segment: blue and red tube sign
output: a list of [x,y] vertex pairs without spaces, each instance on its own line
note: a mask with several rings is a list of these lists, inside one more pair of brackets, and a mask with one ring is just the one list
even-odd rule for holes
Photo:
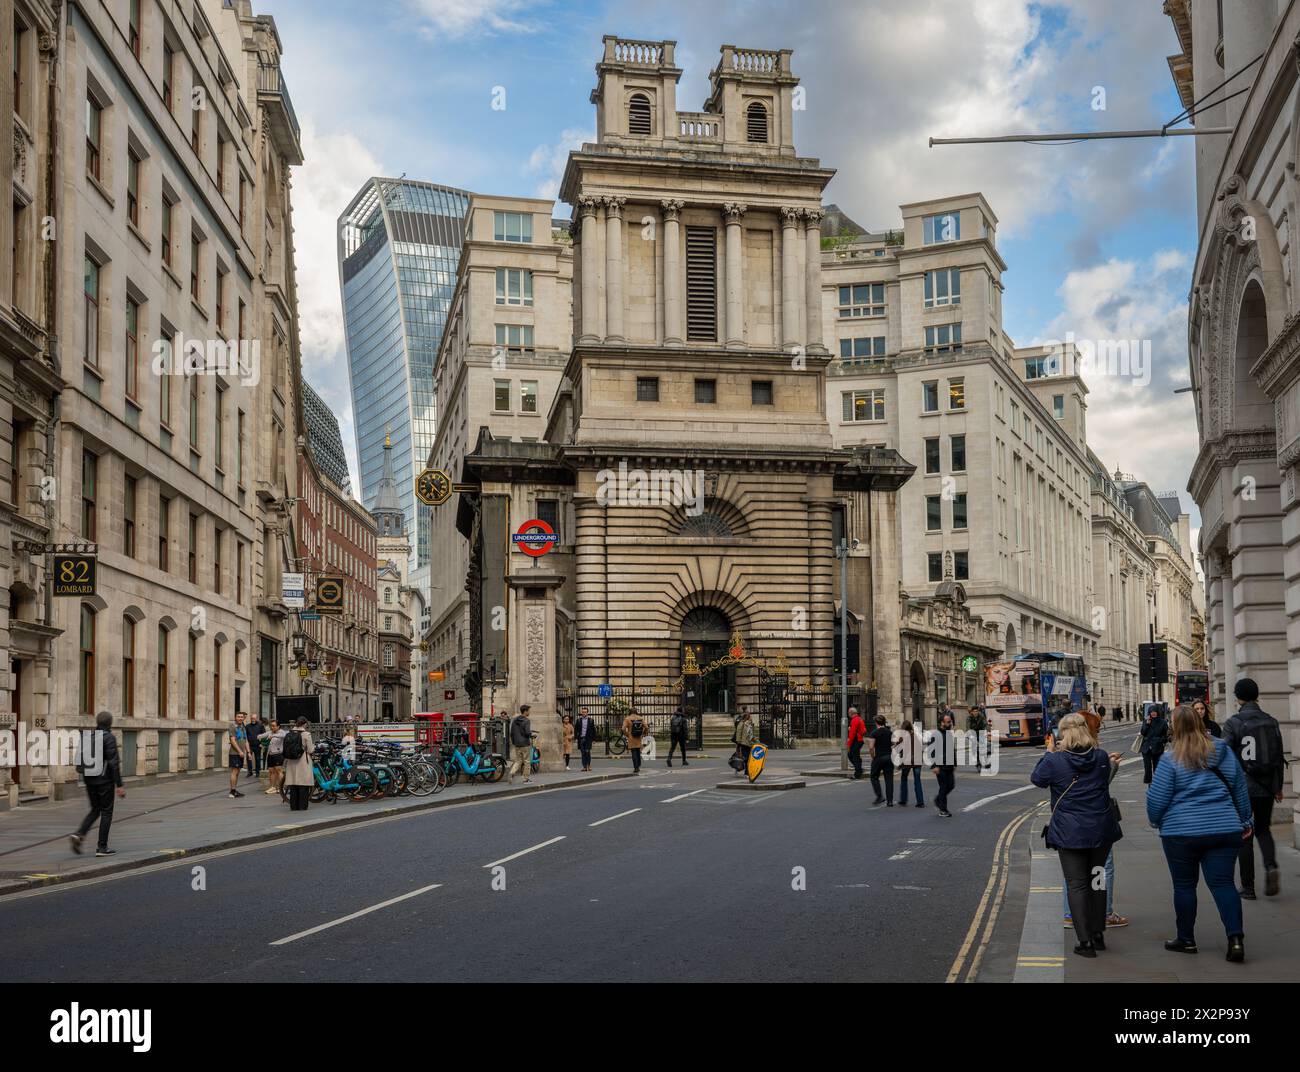
[[552,549],[557,541],[557,535],[548,523],[540,519],[532,519],[524,522],[512,537],[512,541],[526,554],[532,557],[540,557]]

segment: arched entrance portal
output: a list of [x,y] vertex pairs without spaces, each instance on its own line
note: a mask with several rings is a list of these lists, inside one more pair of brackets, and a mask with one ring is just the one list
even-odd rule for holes
[[925,693],[926,684],[924,671],[920,663],[914,661],[911,668],[910,679],[910,688],[911,718],[915,726],[919,728],[924,725]]
[[[692,649],[696,665],[703,668],[727,654],[732,634],[731,622],[725,614],[713,607],[698,607],[691,610],[683,620],[681,632],[681,663],[686,666],[687,648]],[[699,709],[703,714],[729,712],[734,705],[736,693],[736,667],[727,664],[699,677]]]

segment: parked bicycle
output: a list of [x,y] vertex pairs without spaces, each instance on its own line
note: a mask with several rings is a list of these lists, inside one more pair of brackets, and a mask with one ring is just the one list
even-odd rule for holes
[[469,782],[476,779],[486,782],[500,781],[506,770],[505,757],[498,753],[488,753],[484,742],[473,743],[462,742],[454,745],[449,744],[442,747],[442,767],[448,784],[456,784],[463,775]]

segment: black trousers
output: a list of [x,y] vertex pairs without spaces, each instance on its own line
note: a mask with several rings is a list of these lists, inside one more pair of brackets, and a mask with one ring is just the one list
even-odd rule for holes
[[308,810],[311,786],[303,786],[295,785],[288,787],[290,809],[293,811],[303,811]]
[[250,753],[245,762],[246,769],[250,770],[256,775],[260,775],[262,760],[261,750],[257,739],[250,740]]
[[584,769],[590,767],[591,763],[591,742],[580,741],[579,746],[581,758],[581,764]]
[[862,745],[862,741],[856,741],[848,746],[848,758],[854,770],[854,778],[861,778],[863,773],[863,767],[861,757]]
[[882,798],[880,780],[883,774],[885,781],[885,791],[884,798],[892,804],[894,792],[894,765],[890,757],[876,757],[871,760],[870,773],[871,784],[877,800]]
[[1104,933],[1106,916],[1105,862],[1112,846],[1107,844],[1087,849],[1057,849],[1067,891],[1068,901],[1077,939],[1081,943],[1091,941],[1093,935]]
[[1151,783],[1154,771],[1163,753],[1163,749],[1155,752],[1142,752],[1144,776],[1143,780],[1146,785]]
[[670,741],[670,749],[668,757],[668,762],[670,765],[675,751],[680,745],[681,756],[683,764],[687,762],[686,747],[686,739],[684,735],[677,736],[673,735]]
[[90,810],[78,829],[78,834],[84,838],[98,817],[99,823],[98,842],[97,846],[99,850],[107,849],[115,802],[115,786],[112,780],[85,784],[90,806]]
[[948,796],[955,789],[955,768],[940,766],[936,773],[938,788],[936,798],[936,805],[939,811],[947,811]]
[[633,762],[634,772],[640,772],[642,760],[641,748],[629,746],[629,750],[631,754]]
[[1250,799],[1254,823],[1252,836],[1242,842],[1239,854],[1239,862],[1242,886],[1247,889],[1253,889],[1255,884],[1254,843],[1258,839],[1266,870],[1276,869],[1277,865],[1274,841],[1270,829],[1271,817],[1274,801],[1272,797],[1259,798],[1252,796]]

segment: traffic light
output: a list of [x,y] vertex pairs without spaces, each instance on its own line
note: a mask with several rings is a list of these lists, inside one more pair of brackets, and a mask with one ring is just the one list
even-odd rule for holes
[[1139,665],[1139,681],[1143,684],[1162,684],[1168,682],[1168,658],[1167,643],[1156,643],[1140,644],[1138,649]]

